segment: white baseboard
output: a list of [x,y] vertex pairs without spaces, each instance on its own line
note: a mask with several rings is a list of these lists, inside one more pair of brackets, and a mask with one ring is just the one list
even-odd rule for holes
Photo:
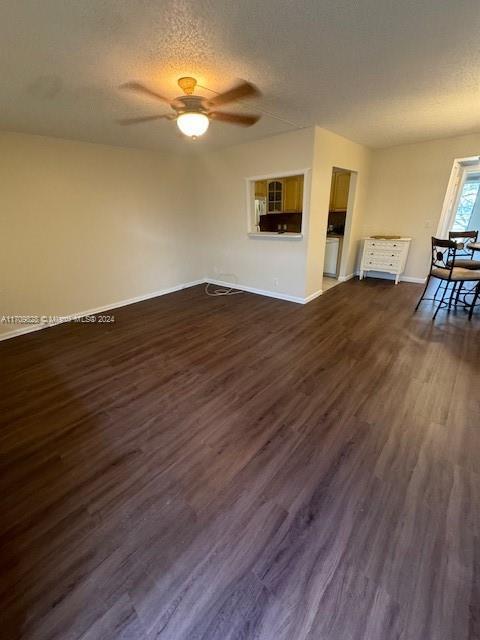
[[[383,272],[369,271],[364,273],[364,278],[372,277],[377,278],[386,279],[394,281],[396,277],[392,274],[387,273]],[[400,277],[400,282],[416,283],[421,284],[425,284],[427,278],[421,278],[402,275]],[[359,276],[360,271],[357,271],[355,275]]]
[[100,307],[94,308],[71,314],[65,314],[64,319],[56,321],[30,325],[25,325],[20,328],[0,334],[0,341],[6,340],[17,336],[47,328],[86,316],[93,315],[153,298],[161,296],[204,283],[206,279],[202,279],[178,285],[161,290],[145,294],[128,299],[107,304]]
[[25,325],[20,328],[6,332],[0,334],[0,341],[10,339],[24,334],[29,333],[43,329],[53,326],[53,324],[42,323],[44,324],[39,324]]
[[355,273],[351,273],[351,274],[344,276],[339,276],[338,279],[339,282],[345,282],[349,280],[354,278],[356,274]]
[[311,294],[303,299],[303,304],[309,303],[310,302],[323,294],[323,290],[320,289],[315,292]]
[[426,280],[426,278],[422,278],[406,276],[402,276],[401,275],[400,280],[401,281],[412,283],[425,284]]
[[211,284],[215,284],[220,287],[225,287],[235,289],[249,293],[255,293],[260,296],[266,296],[269,298],[277,298],[280,300],[285,300],[288,302],[296,302],[300,304],[305,304],[305,298],[301,298],[298,296],[292,296],[287,293],[281,293],[277,291],[268,291],[264,289],[258,289],[234,282],[225,282],[225,280],[217,280],[213,278],[205,278],[205,282]]
[[321,294],[321,291],[315,293],[308,297],[301,297],[274,291],[264,290],[236,283],[232,283],[207,277],[205,282],[218,286],[240,290],[250,293],[297,303],[301,304],[305,304],[316,297]]

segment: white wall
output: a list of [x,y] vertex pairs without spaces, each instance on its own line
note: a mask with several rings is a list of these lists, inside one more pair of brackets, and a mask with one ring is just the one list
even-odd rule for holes
[[252,237],[247,236],[247,217],[246,178],[269,174],[281,176],[284,172],[297,171],[312,167],[314,138],[313,129],[309,128],[197,155],[196,161],[196,194],[198,208],[201,212],[203,230],[202,239],[205,273],[209,277],[219,279],[221,274],[227,274],[222,279],[249,287],[303,298],[305,294],[306,250],[306,237],[299,239]]
[[346,276],[353,273],[358,242],[360,235],[360,221],[366,213],[366,198],[371,160],[371,151],[367,148],[319,127],[315,127],[310,220],[308,237],[307,296],[322,288],[326,232],[327,228],[332,172],[333,166],[356,172],[352,178],[350,189],[354,194],[353,207],[347,218],[340,276]]
[[[66,315],[114,303],[197,279],[203,276],[194,226],[198,224],[198,214],[192,207],[190,160],[157,153],[2,132],[0,140],[0,314]],[[0,333],[19,328],[0,324]]]
[[405,273],[407,277],[424,278],[428,270],[430,258],[430,236],[435,235],[454,159],[480,155],[480,133],[464,136],[399,146],[387,149],[373,151],[371,177],[368,186],[367,206],[362,221],[362,231],[364,235],[383,233],[409,236],[413,238]]

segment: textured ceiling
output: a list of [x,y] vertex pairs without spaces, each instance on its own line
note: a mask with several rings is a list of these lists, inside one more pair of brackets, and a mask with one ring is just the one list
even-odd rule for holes
[[[126,146],[188,149],[221,146],[315,124],[375,148],[480,130],[480,3],[476,0],[207,0],[5,0],[0,5],[0,128]],[[264,96],[239,107],[244,110],[269,112],[250,130],[213,122],[205,138],[195,143],[180,137],[173,122],[159,121],[127,128],[116,124],[116,119],[165,112],[164,105],[117,90],[121,83],[135,78],[172,97],[180,94],[175,80],[182,75],[195,75],[200,84],[217,91],[225,90],[240,77],[257,84]]]

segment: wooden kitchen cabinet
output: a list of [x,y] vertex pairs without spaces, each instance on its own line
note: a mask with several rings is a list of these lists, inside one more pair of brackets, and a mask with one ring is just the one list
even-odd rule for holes
[[284,179],[267,180],[267,213],[278,213],[284,211]]
[[303,204],[303,176],[293,176],[284,178],[284,212],[302,212]]
[[260,181],[256,181],[255,184],[255,197],[259,198],[264,197],[262,198],[266,198],[267,194],[267,182],[266,180],[262,180]]
[[329,211],[346,211],[348,203],[348,199],[350,182],[350,172],[336,171],[332,175],[332,179],[330,197],[330,204]]

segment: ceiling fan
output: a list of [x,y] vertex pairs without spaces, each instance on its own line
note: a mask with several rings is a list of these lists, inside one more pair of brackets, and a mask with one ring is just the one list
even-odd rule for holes
[[121,87],[156,99],[168,104],[172,109],[174,113],[162,114],[126,119],[119,121],[121,125],[128,125],[141,123],[159,119],[176,120],[177,125],[182,133],[194,139],[204,134],[207,130],[211,119],[242,126],[251,126],[259,120],[260,115],[250,114],[242,114],[218,111],[217,107],[243,99],[261,95],[258,89],[250,83],[244,81],[227,91],[210,98],[193,95],[197,81],[191,77],[183,77],[178,80],[178,84],[185,94],[172,100],[165,97],[150,89],[146,86],[136,81],[127,82]]

